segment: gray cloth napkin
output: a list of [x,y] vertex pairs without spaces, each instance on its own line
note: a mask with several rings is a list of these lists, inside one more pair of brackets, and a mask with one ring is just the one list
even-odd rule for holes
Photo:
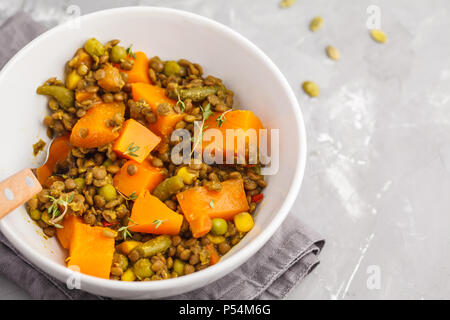
[[[284,298],[291,288],[312,271],[319,262],[317,257],[324,244],[324,240],[319,235],[302,224],[294,215],[290,214],[280,228],[272,237],[250,260],[234,271],[213,283],[205,287],[183,294],[171,297],[169,299],[185,299],[189,300],[206,299],[210,300],[217,299],[279,299]],[[0,272],[26,290],[34,299],[103,299],[103,297],[93,295],[81,290],[69,290],[65,284],[53,278],[35,266],[19,253],[0,232]],[[23,13],[19,13],[6,21],[0,28],[0,68],[21,48],[46,29],[43,26],[35,22],[27,15]]]

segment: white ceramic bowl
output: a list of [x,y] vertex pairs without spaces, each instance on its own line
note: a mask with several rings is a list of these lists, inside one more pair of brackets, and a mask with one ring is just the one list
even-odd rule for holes
[[[124,45],[133,44],[133,49],[146,52],[148,56],[158,55],[164,59],[185,58],[203,65],[205,73],[220,77],[228,87],[235,92],[237,105],[254,111],[262,120],[266,128],[280,128],[280,168],[278,174],[268,177],[268,186],[264,192],[266,196],[256,215],[255,228],[217,264],[202,271],[175,279],[150,282],[123,282],[102,279],[85,275],[80,275],[81,289],[95,294],[123,298],[157,298],[183,293],[206,285],[222,277],[245,262],[263,246],[285,219],[299,191],[305,167],[306,137],[302,115],[295,96],[286,80],[279,70],[263,52],[242,36],[228,28],[212,20],[186,12],[163,8],[143,7],[128,7],[97,12],[80,17],[79,30],[76,23],[61,25],[43,34],[22,49],[0,72],[0,91],[2,114],[0,118],[0,144],[3,151],[0,160],[0,180],[23,168],[37,166],[39,159],[33,158],[31,145],[41,138],[48,141],[41,118],[47,113],[46,98],[35,94],[36,87],[53,75],[62,79],[64,64],[88,38],[95,37],[104,42],[113,39],[121,39]],[[26,208],[22,206],[0,221],[0,230],[22,254],[46,273],[64,282],[74,273],[63,264],[67,254],[54,239],[45,240],[40,229],[27,215]]]

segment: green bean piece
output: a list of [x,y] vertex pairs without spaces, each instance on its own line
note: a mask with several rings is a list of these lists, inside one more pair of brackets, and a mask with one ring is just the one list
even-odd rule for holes
[[179,92],[181,100],[190,99],[195,102],[202,101],[204,100],[210,95],[216,94],[220,87],[218,86],[207,86],[203,87],[197,87],[186,89],[181,89]]
[[105,53],[105,47],[95,38],[89,38],[91,39],[87,40],[84,46],[84,48],[90,55],[94,57],[94,56],[98,57],[104,55]]
[[172,242],[170,236],[166,235],[160,235],[144,243],[137,246],[133,251],[136,251],[139,255],[139,257],[143,258],[147,258],[152,256],[158,253],[162,253],[168,249],[171,246]]
[[74,106],[74,92],[71,90],[67,88],[62,86],[48,85],[43,85],[37,88],[37,93],[43,95],[47,95],[51,96],[56,99],[62,108],[67,110],[68,109]]
[[174,75],[179,75],[181,72],[181,66],[175,61],[167,61],[164,65],[163,73],[168,77]]
[[180,276],[184,275],[184,271],[185,263],[182,261],[178,259],[175,259],[173,266],[173,270]]
[[181,190],[184,186],[183,178],[177,175],[166,179],[159,184],[157,186],[153,191],[153,195],[160,199],[162,201],[164,201],[171,197],[174,194]]
[[126,49],[124,47],[116,45],[117,46],[115,46],[111,48],[110,57],[110,61],[114,62],[115,63],[121,63],[119,62],[123,59],[126,59],[127,55]]
[[140,259],[134,264],[133,269],[134,272],[137,277],[141,280],[151,277],[153,274],[153,272],[151,268],[151,262],[147,259],[143,258],[145,259]]

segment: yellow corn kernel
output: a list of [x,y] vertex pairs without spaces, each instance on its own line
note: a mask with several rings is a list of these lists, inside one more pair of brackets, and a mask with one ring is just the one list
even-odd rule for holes
[[135,281],[136,277],[132,269],[130,268],[129,268],[122,274],[121,279],[123,281]]
[[247,212],[243,212],[234,216],[234,222],[236,227],[239,232],[246,232],[250,231],[253,227],[254,225],[254,221],[251,215]]
[[214,244],[219,244],[225,241],[225,237],[221,236],[216,236],[209,234],[207,236],[210,241]]
[[125,241],[118,245],[117,248],[120,251],[124,254],[127,255],[137,246],[142,243],[137,241],[131,240],[128,241]]
[[177,174],[179,176],[182,178],[184,183],[190,185],[192,184],[197,177],[197,174],[189,171],[187,167],[184,167],[180,168]]
[[65,84],[68,89],[73,90],[77,87],[78,82],[81,80],[81,76],[78,74],[76,70],[73,70],[67,75]]

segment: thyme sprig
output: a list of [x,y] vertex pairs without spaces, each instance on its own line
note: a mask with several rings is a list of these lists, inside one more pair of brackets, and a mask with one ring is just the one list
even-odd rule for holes
[[138,197],[138,196],[136,192],[137,191],[133,191],[128,198],[127,196],[126,196],[118,190],[116,191],[125,199],[125,203],[127,208],[130,209],[129,202],[130,201],[135,201]]
[[138,155],[134,152],[137,152],[140,148],[140,146],[134,146],[134,142],[133,142],[129,144],[129,145],[123,154],[126,155],[128,155],[132,157],[138,157]]
[[231,109],[229,110],[228,110],[224,112],[219,116],[216,119],[218,126],[218,127],[222,127],[220,126],[226,121],[225,114],[233,110]]
[[203,133],[204,129],[208,128],[204,126],[205,122],[213,113],[211,109],[209,102],[205,108],[204,109],[201,105],[200,108],[202,112],[202,120],[199,130],[200,128],[200,131],[198,135],[193,137],[193,141],[194,145],[193,147],[190,155],[192,155],[197,147],[198,144],[201,140],[202,142]]
[[[73,201],[74,196],[73,192],[70,196],[68,195],[67,194],[64,200],[62,195],[58,198],[56,198],[50,195],[46,195],[50,200],[52,203],[50,207],[48,208],[48,212],[51,216],[50,221],[49,219],[50,224],[51,224],[57,228],[63,228],[63,226],[58,223],[62,220],[67,212],[69,204]],[[65,209],[61,213],[60,207],[61,206]]]
[[132,50],[132,45],[130,45],[126,50],[127,56],[131,56],[132,58],[136,59],[136,55],[135,54]]
[[123,240],[126,240],[127,236],[130,238],[132,238],[132,235],[130,231],[129,230],[130,227],[136,226],[139,224],[135,222],[135,221],[130,218],[127,219],[134,223],[132,225],[124,226],[120,227],[117,231],[120,232],[122,232],[122,236]]
[[157,220],[154,220],[152,224],[155,225],[155,229],[157,229],[166,221],[167,221],[167,219],[165,220],[155,219]]
[[178,101],[176,102],[176,106],[179,106],[181,111],[183,112],[186,108],[185,103],[181,100],[180,95],[177,90],[177,95]]

